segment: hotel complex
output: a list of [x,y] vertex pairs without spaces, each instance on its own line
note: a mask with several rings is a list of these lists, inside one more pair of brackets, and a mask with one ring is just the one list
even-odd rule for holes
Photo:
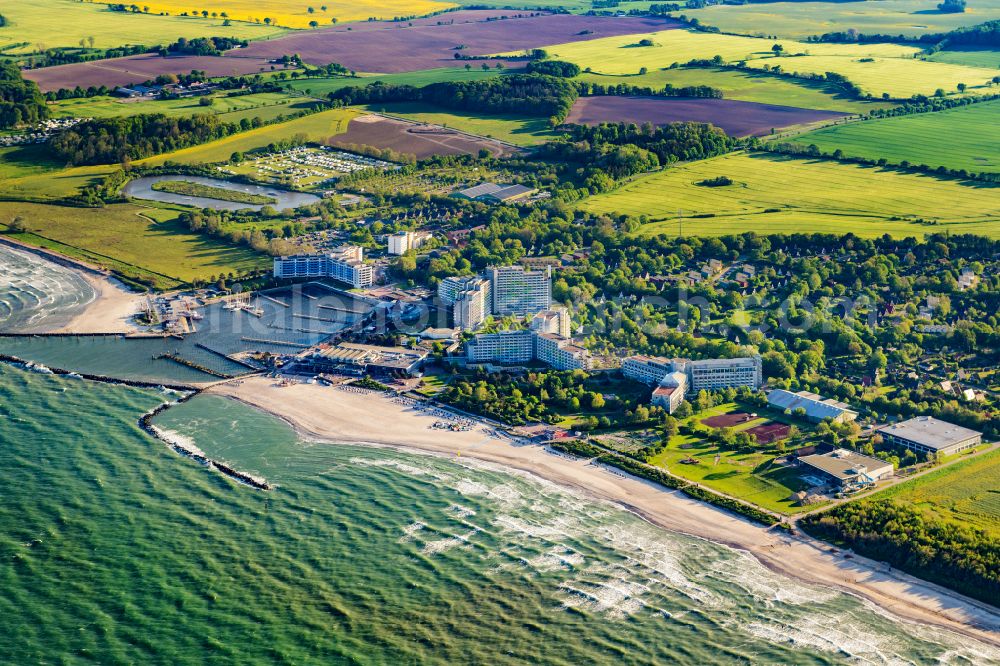
[[521,266],[490,267],[485,274],[491,283],[493,301],[492,310],[494,314],[505,315],[526,315],[549,309],[552,305],[551,288],[551,267],[538,271],[530,271]]
[[273,258],[273,275],[278,278],[329,277],[349,284],[356,289],[374,285],[374,269],[372,265],[364,263],[363,250],[360,246],[343,246],[328,253],[320,254],[304,254]]
[[466,358],[468,363],[522,364],[536,360],[545,363],[558,370],[592,369],[592,360],[588,351],[580,346],[573,344],[572,340],[553,333],[541,333],[530,330],[515,330],[486,334],[477,334],[466,346]]
[[387,241],[387,250],[389,254],[398,256],[404,254],[408,251],[417,249],[427,242],[433,236],[427,232],[402,231],[388,236]]
[[624,359],[621,370],[625,377],[656,387],[651,397],[651,403],[662,407],[671,413],[680,405],[686,393],[746,386],[755,390],[763,384],[761,356],[757,356],[729,359],[687,360],[637,355]]

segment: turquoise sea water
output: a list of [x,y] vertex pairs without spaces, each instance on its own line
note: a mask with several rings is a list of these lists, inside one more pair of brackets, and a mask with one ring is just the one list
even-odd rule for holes
[[156,423],[176,437],[190,438],[205,452],[279,485],[269,493],[242,486],[178,454],[137,428],[139,415],[175,395],[31,373],[0,364],[0,627],[0,663],[7,664],[472,664],[841,664],[1000,664],[1000,653],[962,637],[893,620],[852,597],[772,574],[743,552],[660,530],[617,508],[587,500],[527,476],[471,463],[375,448],[303,441],[276,419],[222,398],[201,396],[163,412]]

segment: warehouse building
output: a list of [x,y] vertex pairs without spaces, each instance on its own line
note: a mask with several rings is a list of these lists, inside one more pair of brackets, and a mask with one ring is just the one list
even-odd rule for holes
[[915,452],[949,455],[973,448],[982,443],[982,433],[928,416],[920,416],[896,424],[879,427],[877,431],[886,443]]

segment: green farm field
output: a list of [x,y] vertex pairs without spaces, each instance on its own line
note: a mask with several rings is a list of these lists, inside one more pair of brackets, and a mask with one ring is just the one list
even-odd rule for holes
[[798,136],[792,142],[805,145],[816,144],[823,153],[841,149],[845,155],[877,159],[885,157],[890,163],[899,163],[905,160],[915,164],[926,164],[933,167],[944,166],[953,169],[965,169],[971,172],[1000,172],[1000,143],[983,140],[1000,125],[1000,101],[992,101],[944,111],[837,125]]
[[349,109],[334,109],[309,115],[289,121],[259,128],[237,134],[212,142],[141,160],[140,164],[154,166],[170,161],[185,164],[210,163],[227,161],[234,152],[247,152],[274,142],[292,139],[301,134],[308,140],[320,142],[332,136],[345,132],[351,119],[357,115],[357,111]]
[[851,99],[827,84],[792,80],[760,72],[707,68],[677,68],[662,70],[655,70],[643,75],[617,76],[592,73],[583,73],[577,78],[601,85],[627,85],[661,87],[669,83],[675,86],[707,85],[722,90],[725,98],[743,101],[790,106],[812,109],[864,113],[872,109],[890,107],[890,103],[862,101]]
[[116,204],[97,209],[68,207],[20,202],[0,202],[0,220],[9,221],[15,216],[21,216],[30,232],[12,236],[30,244],[43,246],[111,268],[127,277],[151,279],[161,288],[169,288],[194,279],[205,279],[223,272],[237,272],[263,267],[267,258],[244,248],[232,246],[208,237],[189,232],[176,219],[180,209],[164,206],[145,206],[129,204]]
[[898,502],[909,503],[924,511],[937,517],[986,530],[1000,538],[1000,450],[995,450],[930,473],[920,478],[901,484],[876,495],[872,498],[890,498]]
[[[677,211],[682,211],[685,235],[722,235],[752,231],[763,234],[809,232],[844,234],[850,232],[867,238],[885,235],[920,237],[933,232],[976,233],[1000,239],[1000,188],[970,186],[949,180],[827,161],[809,160],[762,154],[734,154],[678,166],[638,178],[617,190],[586,199],[577,206],[592,213],[647,215],[652,220],[637,232],[643,235],[678,234]],[[725,187],[704,187],[695,183],[720,176],[730,177],[735,184]]]
[[978,50],[944,50],[925,57],[928,61],[948,63],[995,69],[1000,68],[1000,51],[988,49],[980,49]]
[[411,85],[419,87],[442,81],[471,81],[492,78],[504,72],[493,69],[485,71],[477,66],[469,70],[462,68],[442,68],[392,74],[361,74],[358,78],[340,77],[295,79],[288,83],[293,89],[319,97],[324,97],[330,93],[348,87],[362,87],[377,82],[396,85]]
[[918,36],[930,33],[939,33],[1000,18],[1000,0],[986,0],[970,3],[965,13],[944,13],[936,10],[936,3],[923,0],[880,0],[876,2],[779,2],[763,4],[729,5],[717,5],[694,10],[685,9],[680,12],[691,18],[696,18],[703,24],[720,28],[722,31],[757,36],[776,36],[794,39],[803,39],[810,36],[855,29],[861,33]]
[[498,139],[513,144],[527,146],[539,144],[551,139],[555,135],[549,128],[547,119],[510,115],[486,115],[469,112],[456,111],[422,103],[396,103],[394,104],[374,104],[364,108],[418,122],[445,126],[469,133]]
[[[832,71],[843,75],[876,98],[887,92],[894,98],[908,98],[915,94],[934,94],[938,87],[953,93],[959,83],[968,84],[970,93],[979,92],[996,74],[996,70],[941,62],[932,62],[916,59],[919,48],[895,44],[809,44],[787,40],[776,40],[679,30],[672,30],[647,34],[608,38],[544,47],[551,57],[572,62],[599,74],[627,75],[663,68],[694,59],[710,59],[717,55],[727,62],[745,61],[752,68],[780,66],[783,71],[822,74]],[[777,58],[771,50],[775,43],[781,44],[786,55]],[[637,46],[641,39],[651,39],[653,46]]]
[[[94,37],[94,49],[104,49],[127,45],[140,45],[153,46],[175,41],[180,37],[191,38],[217,36],[237,37],[243,39],[262,39],[285,33],[280,28],[236,22],[223,28],[222,19],[167,16],[110,11],[106,5],[68,0],[17,0],[4,3],[0,11],[7,20],[7,25],[0,28],[0,49],[8,55],[33,52],[41,45],[45,48],[66,47],[79,48],[79,41]],[[15,49],[10,46],[23,43],[27,44]]]
[[209,97],[212,101],[211,106],[202,106],[197,98],[158,100],[134,100],[105,96],[60,100],[49,105],[55,118],[74,117],[103,118],[158,113],[176,117],[210,113],[218,115],[227,122],[235,122],[245,118],[251,119],[256,116],[268,122],[279,115],[288,115],[311,107],[313,102],[296,95],[281,93],[259,93],[250,95],[235,96],[215,95]]

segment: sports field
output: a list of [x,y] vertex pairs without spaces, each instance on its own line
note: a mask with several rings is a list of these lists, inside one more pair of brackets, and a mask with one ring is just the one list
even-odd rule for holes
[[719,27],[722,31],[759,36],[777,36],[795,39],[803,39],[809,36],[854,29],[862,33],[918,36],[923,34],[943,32],[1000,18],[1000,0],[980,0],[969,3],[965,13],[942,13],[935,8],[936,3],[923,0],[880,0],[876,2],[779,2],[763,4],[717,5],[695,10],[685,9],[680,12],[706,25]]
[[[907,98],[915,94],[933,94],[939,88],[954,93],[959,82],[967,84],[971,93],[980,91],[997,72],[991,69],[913,59],[919,50],[913,47],[894,44],[809,44],[787,40],[776,40],[678,30],[670,30],[640,35],[621,36],[544,47],[552,58],[570,61],[599,74],[627,75],[659,69],[694,59],[710,59],[717,55],[727,62],[744,61],[753,68],[780,66],[783,71],[822,74],[832,71],[843,75],[867,92],[879,97],[886,91],[893,97]],[[771,49],[776,42],[783,47],[785,56],[775,57]],[[653,46],[638,46],[643,38],[652,41]]]
[[517,145],[527,146],[539,144],[551,139],[555,134],[549,130],[547,119],[508,115],[488,115],[445,109],[424,103],[398,103],[394,104],[375,104],[365,107],[370,110],[380,112],[418,122],[439,125],[478,135],[496,139]]
[[[286,32],[278,27],[237,23],[223,28],[221,18],[201,18],[152,15],[110,11],[106,5],[70,0],[17,0],[3,3],[0,12],[7,20],[7,26],[0,28],[0,48],[6,55],[39,51],[39,44],[45,48],[66,47],[79,47],[81,39],[89,49],[89,38],[94,38],[94,48],[99,49],[138,44],[152,46],[176,41],[180,37],[190,38],[216,36],[238,37],[244,39],[261,39]],[[26,42],[26,45],[6,51],[5,47]]]
[[[875,237],[883,234],[920,236],[932,232],[975,233],[1000,239],[1000,188],[966,186],[954,181],[826,161],[817,161],[759,154],[734,154],[679,166],[641,177],[611,193],[594,196],[578,204],[581,209],[595,213],[647,215],[652,221],[638,229],[641,235],[676,234],[682,229],[677,219],[680,210],[684,235],[722,235],[752,230],[761,233],[823,232]],[[704,187],[695,183],[721,176],[732,178],[734,185],[723,187]]]
[[155,279],[158,287],[171,287],[182,281],[208,278],[221,272],[237,272],[260,267],[266,263],[266,258],[247,249],[228,245],[208,237],[189,232],[175,221],[178,211],[170,208],[117,204],[98,209],[77,208],[18,202],[0,202],[0,220],[7,221],[16,215],[22,217],[31,233],[22,235],[25,242],[49,247],[111,268],[130,277]]
[[875,496],[879,498],[888,497],[900,502],[907,502],[937,517],[987,530],[1000,538],[1000,449],[950,466],[909,482],[897,486]]
[[825,84],[810,82],[801,82],[760,72],[704,68],[678,68],[663,70],[653,70],[644,75],[614,76],[591,73],[583,73],[577,78],[606,86],[619,84],[660,88],[669,83],[675,86],[688,86],[705,85],[722,90],[724,98],[758,103],[784,105],[810,109],[864,113],[871,109],[892,106],[886,103],[853,100]]
[[336,22],[366,21],[370,18],[390,20],[394,18],[420,16],[454,7],[453,3],[429,0],[322,0],[315,4],[298,0],[220,0],[207,6],[195,6],[182,0],[152,0],[143,4],[152,14],[165,13],[173,16],[204,10],[221,14],[225,12],[232,21],[254,24],[269,24],[298,29],[309,29],[314,21],[320,26],[329,26]]
[[815,144],[824,152],[832,152],[839,148],[847,155],[877,159],[883,157],[891,163],[900,163],[905,160],[913,164],[924,164],[934,167],[943,166],[953,169],[965,169],[971,172],[1000,172],[1000,142],[983,140],[1000,125],[1000,100],[944,111],[837,125],[798,136],[792,141],[805,145]]
[[161,165],[165,162],[170,161],[185,164],[210,163],[227,161],[234,152],[247,152],[275,142],[292,139],[300,135],[310,141],[320,141],[346,131],[351,118],[359,115],[357,111],[349,109],[335,109],[309,115],[282,123],[267,126],[230,136],[219,140],[142,160],[140,164],[151,166]]

